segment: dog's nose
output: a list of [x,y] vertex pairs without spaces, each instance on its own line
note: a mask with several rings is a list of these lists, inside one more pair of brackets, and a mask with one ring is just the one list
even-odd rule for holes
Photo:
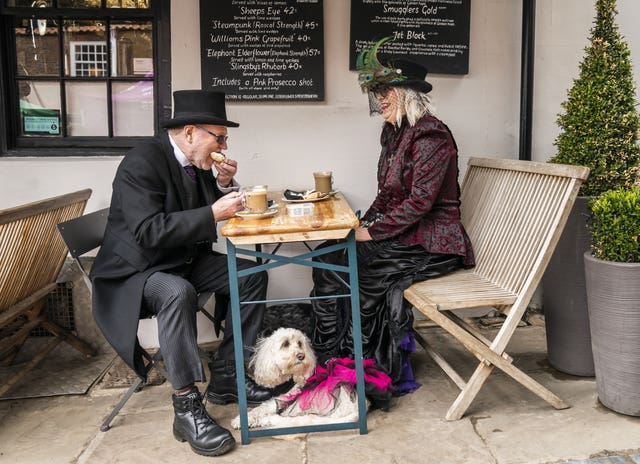
[[305,358],[305,354],[303,353],[298,353],[297,356],[298,361],[303,361]]

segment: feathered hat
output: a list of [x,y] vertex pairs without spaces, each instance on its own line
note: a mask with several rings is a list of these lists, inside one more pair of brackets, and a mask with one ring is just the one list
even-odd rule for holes
[[356,69],[358,73],[358,81],[363,91],[375,91],[376,88],[387,86],[397,86],[410,88],[426,94],[432,90],[432,85],[428,82],[424,80],[427,74],[427,69],[422,65],[409,60],[399,59],[393,61],[385,66],[378,59],[377,54],[380,47],[385,43],[393,39],[393,37],[389,36],[383,38],[375,43],[369,48],[363,48],[358,55],[356,62]]

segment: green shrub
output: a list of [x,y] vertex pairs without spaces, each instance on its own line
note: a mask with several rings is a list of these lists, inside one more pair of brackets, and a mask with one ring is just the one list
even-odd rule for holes
[[569,91],[567,101],[562,103],[564,114],[559,115],[557,122],[561,131],[555,142],[558,152],[549,162],[585,166],[590,169],[590,176],[581,187],[580,194],[586,196],[597,196],[608,190],[631,187],[640,163],[640,149],[638,145],[638,135],[640,120],[636,109],[634,77],[632,72],[629,49],[619,33],[615,18],[617,13],[615,0],[596,0],[596,16],[594,26],[591,30],[590,43],[585,50],[585,56],[580,66],[580,74]]
[[640,188],[635,188],[612,190],[607,192],[597,199],[591,200],[590,205],[592,213],[591,229],[592,233],[592,251],[594,256],[599,259],[609,261],[636,263],[640,263]]

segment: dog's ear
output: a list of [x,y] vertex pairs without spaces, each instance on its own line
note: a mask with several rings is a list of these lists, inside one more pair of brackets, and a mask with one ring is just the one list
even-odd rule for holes
[[305,363],[304,370],[300,379],[294,377],[294,381],[299,385],[304,385],[307,379],[313,375],[314,375],[317,362],[316,356],[309,339],[306,335],[302,334],[301,333],[301,337],[305,354]]
[[272,388],[281,384],[287,379],[282,380],[280,370],[277,364],[277,358],[275,354],[279,347],[275,336],[272,335],[266,338],[259,339],[256,344],[254,353],[249,362],[249,368],[252,372],[253,379],[260,385],[265,387]]

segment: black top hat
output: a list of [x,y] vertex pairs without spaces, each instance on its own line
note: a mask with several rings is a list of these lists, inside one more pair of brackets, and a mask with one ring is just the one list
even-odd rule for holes
[[432,86],[429,82],[425,81],[426,76],[428,71],[427,68],[420,64],[409,60],[398,59],[398,60],[393,61],[393,66],[397,71],[400,74],[406,77],[406,79],[387,84],[387,85],[411,88],[420,92],[427,93],[432,90]]
[[188,124],[201,124],[222,125],[228,127],[239,127],[238,123],[227,120],[225,105],[225,94],[221,92],[205,90],[182,90],[174,92],[174,114],[173,118],[163,123],[163,127],[168,128],[182,126]]

